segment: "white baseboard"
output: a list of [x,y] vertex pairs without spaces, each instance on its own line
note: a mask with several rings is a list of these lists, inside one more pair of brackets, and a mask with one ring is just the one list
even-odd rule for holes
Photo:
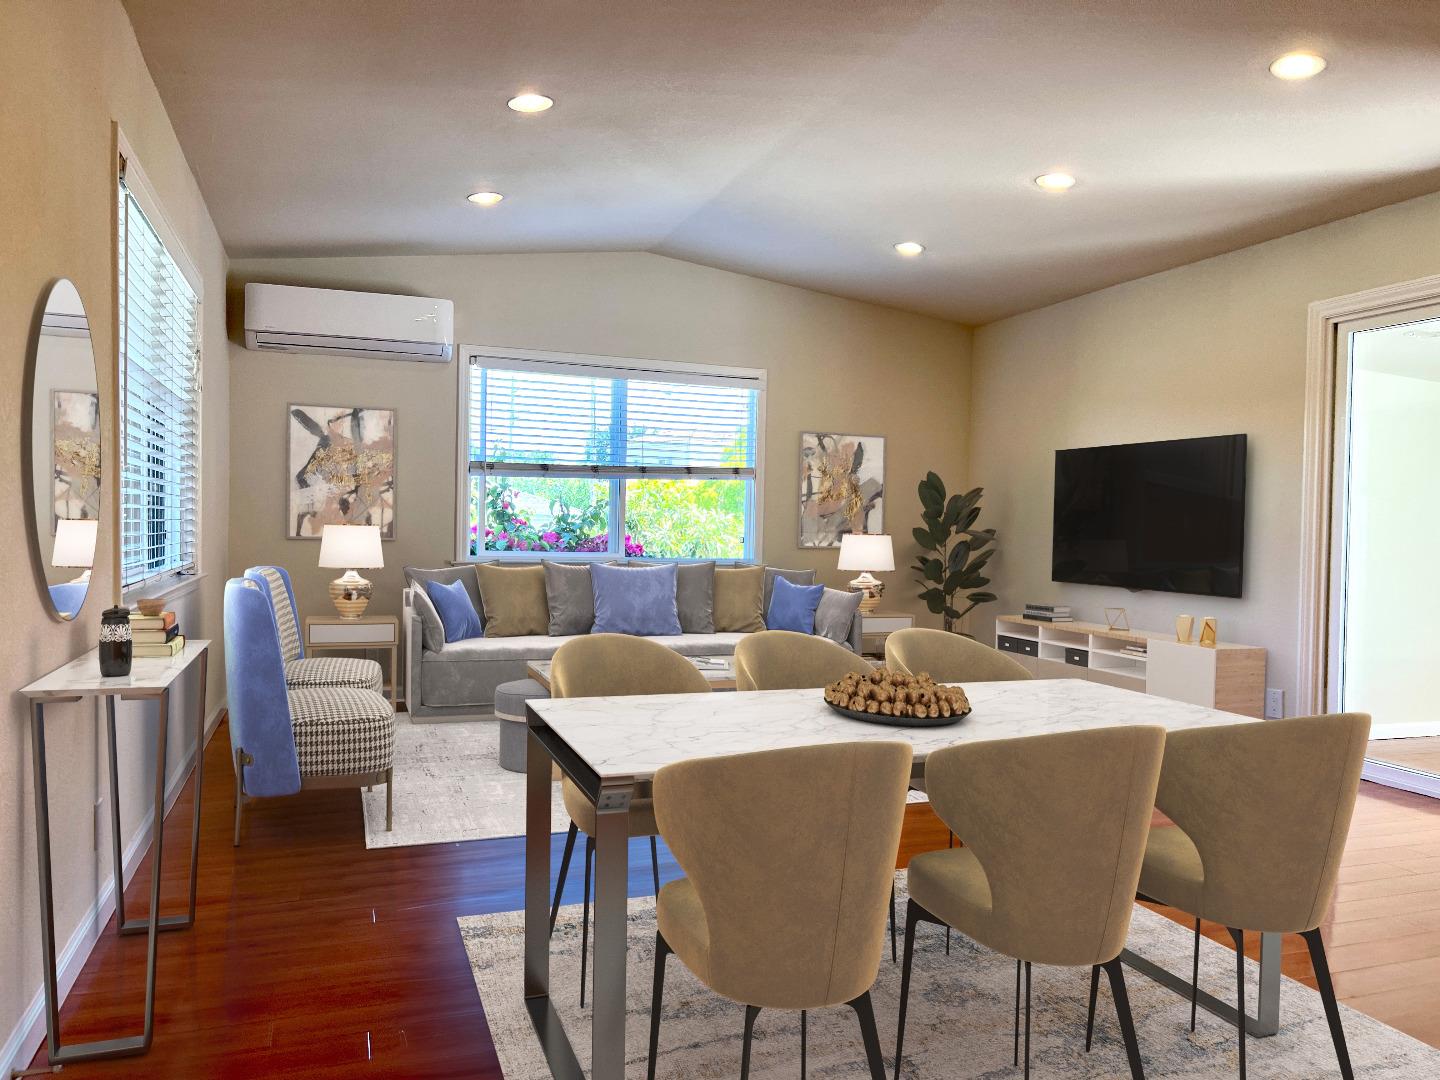
[[[57,961],[59,991],[62,1004],[81,972],[96,942],[115,909],[113,874],[107,874],[94,903],[82,918],[69,939],[58,952]],[[43,982],[35,991],[30,1003],[0,1049],[0,1074],[8,1078],[12,1071],[26,1069],[46,1038]],[[128,885],[150,845],[155,813],[149,810],[122,855],[123,877]],[[203,760],[203,747],[189,753],[167,782],[164,811],[168,815],[197,762]],[[224,708],[223,704],[206,718],[205,745],[214,734]]]
[[1361,778],[1386,786],[1440,799],[1440,777],[1401,766],[1366,758]]

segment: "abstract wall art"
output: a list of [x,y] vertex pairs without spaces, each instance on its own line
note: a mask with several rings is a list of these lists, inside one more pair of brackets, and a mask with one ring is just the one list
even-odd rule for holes
[[884,438],[819,432],[806,432],[801,435],[799,543],[800,548],[837,548],[846,533],[883,533],[884,469]]
[[376,408],[293,404],[287,407],[288,446],[287,515],[287,536],[292,539],[319,539],[325,524],[378,525],[383,540],[395,539],[396,473],[395,411]]

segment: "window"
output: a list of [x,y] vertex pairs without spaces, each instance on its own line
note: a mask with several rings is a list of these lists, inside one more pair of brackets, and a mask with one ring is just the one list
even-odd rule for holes
[[459,558],[475,559],[557,552],[575,558],[610,556],[653,559],[747,559],[757,556],[757,463],[764,371],[591,358],[469,350],[462,399],[462,463],[465,483]]
[[119,194],[118,298],[121,423],[123,462],[121,501],[121,587],[128,590],[196,571],[200,368],[200,299],[197,290],[164,241],[154,222],[160,217],[135,169],[121,158]]

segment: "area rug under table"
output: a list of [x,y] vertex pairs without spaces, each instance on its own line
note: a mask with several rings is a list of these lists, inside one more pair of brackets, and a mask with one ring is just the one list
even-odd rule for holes
[[[917,1080],[1013,1077],[1015,964],[955,934],[947,957],[942,929],[921,924],[917,934],[902,1078]],[[1129,1075],[1113,1005],[1103,978],[1094,1050],[1083,1051],[1089,969],[1036,968],[1032,986],[1032,1076],[1115,1080]],[[522,1000],[522,914],[509,913],[461,918],[460,929],[506,1080],[545,1080],[550,1076]],[[738,1076],[744,1008],[705,989],[673,955],[668,964],[657,1079],[700,1080]],[[1195,1034],[1188,1032],[1189,1002],[1127,968],[1127,982],[1147,1077],[1213,1080],[1237,1075],[1235,1029],[1202,1009]],[[1288,978],[1282,985],[1280,1034],[1247,1042],[1248,1074],[1255,1080],[1314,1080],[1340,1076],[1318,993]],[[1356,1077],[1419,1080],[1440,1077],[1440,1052],[1366,1015],[1341,1006]],[[655,928],[653,900],[633,899],[629,908],[627,1078],[645,1077]],[[578,1006],[580,915],[580,907],[563,908],[552,943],[551,992],[582,1067],[589,1072],[589,1009]],[[868,1077],[854,1013],[842,1006],[809,1014],[808,1075],[819,1080]],[[751,1077],[792,1079],[799,1076],[799,1013],[766,1010],[756,1020]],[[1130,934],[1130,947],[1176,971],[1189,972],[1193,939],[1186,928],[1137,906]],[[872,994],[887,1071],[892,1076],[900,977],[887,945]],[[1228,998],[1234,994],[1234,953],[1206,939],[1201,952],[1201,987]],[[1254,1003],[1258,968],[1250,963],[1248,1001]]]

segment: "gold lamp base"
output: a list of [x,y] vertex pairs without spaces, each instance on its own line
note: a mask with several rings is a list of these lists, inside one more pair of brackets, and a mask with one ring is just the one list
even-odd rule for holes
[[329,584],[329,594],[341,618],[348,619],[357,619],[361,617],[368,606],[373,592],[373,583],[359,575],[356,570],[352,569]]
[[864,597],[859,606],[860,613],[871,614],[877,611],[883,593],[884,585],[882,581],[866,570],[848,583],[851,590],[862,593]]

